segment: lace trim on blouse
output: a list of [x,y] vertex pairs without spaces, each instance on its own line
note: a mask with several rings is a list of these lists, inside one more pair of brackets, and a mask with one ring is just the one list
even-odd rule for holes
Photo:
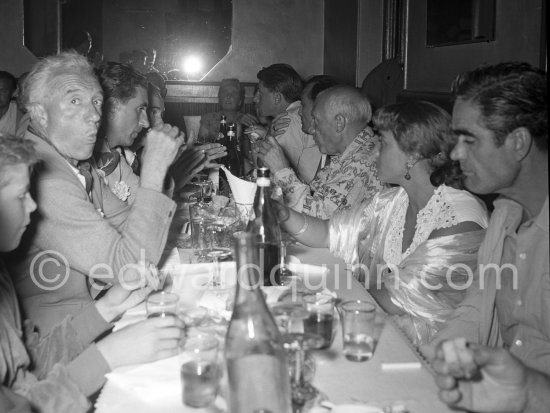
[[434,193],[424,208],[418,212],[413,240],[405,252],[402,252],[402,244],[406,213],[409,203],[408,194],[403,190],[399,197],[398,204],[395,209],[394,215],[389,227],[384,248],[384,259],[386,263],[397,265],[421,244],[426,241],[434,230],[452,227],[458,224],[457,214],[452,205],[448,201],[444,193],[445,185],[442,185],[435,189]]

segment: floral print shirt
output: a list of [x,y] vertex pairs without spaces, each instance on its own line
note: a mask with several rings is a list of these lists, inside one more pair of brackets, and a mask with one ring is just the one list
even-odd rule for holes
[[376,158],[378,141],[370,127],[365,127],[341,155],[329,156],[330,160],[318,173],[308,186],[300,180],[291,168],[284,168],[274,174],[274,183],[282,189],[285,204],[297,211],[322,219],[328,219],[338,210],[363,201],[369,200],[384,187],[377,177],[376,164]]

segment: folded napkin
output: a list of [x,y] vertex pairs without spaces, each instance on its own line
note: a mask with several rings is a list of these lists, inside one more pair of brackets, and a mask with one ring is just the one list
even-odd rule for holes
[[257,186],[256,183],[247,181],[239,178],[233,175],[225,166],[221,166],[221,169],[223,169],[227,177],[231,190],[234,199],[237,204],[253,204]]

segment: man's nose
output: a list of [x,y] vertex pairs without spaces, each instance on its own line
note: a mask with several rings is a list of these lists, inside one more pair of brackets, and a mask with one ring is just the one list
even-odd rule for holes
[[150,126],[146,111],[141,111],[140,113],[139,126],[144,127],[142,128],[147,128]]
[[33,212],[37,209],[37,205],[33,198],[32,198],[30,194],[27,194],[27,196],[26,209],[29,214]]
[[99,121],[101,117],[101,108],[96,105],[92,103],[90,106],[89,114],[91,122],[99,122]]
[[455,146],[452,150],[450,154],[450,156],[452,160],[457,161],[465,158],[465,149],[464,144],[459,138],[459,140]]

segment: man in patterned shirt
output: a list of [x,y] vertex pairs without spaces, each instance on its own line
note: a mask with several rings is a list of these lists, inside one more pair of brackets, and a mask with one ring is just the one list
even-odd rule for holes
[[329,160],[309,185],[302,182],[290,167],[279,145],[270,137],[260,148],[260,156],[264,162],[274,173],[274,183],[282,189],[285,204],[297,211],[323,219],[329,218],[338,210],[359,202],[370,199],[383,188],[377,176],[375,163],[377,150],[377,139],[368,124],[372,115],[371,107],[367,99],[356,88],[349,86],[334,86],[319,94],[314,103],[312,114],[312,134],[322,153],[329,155]]

